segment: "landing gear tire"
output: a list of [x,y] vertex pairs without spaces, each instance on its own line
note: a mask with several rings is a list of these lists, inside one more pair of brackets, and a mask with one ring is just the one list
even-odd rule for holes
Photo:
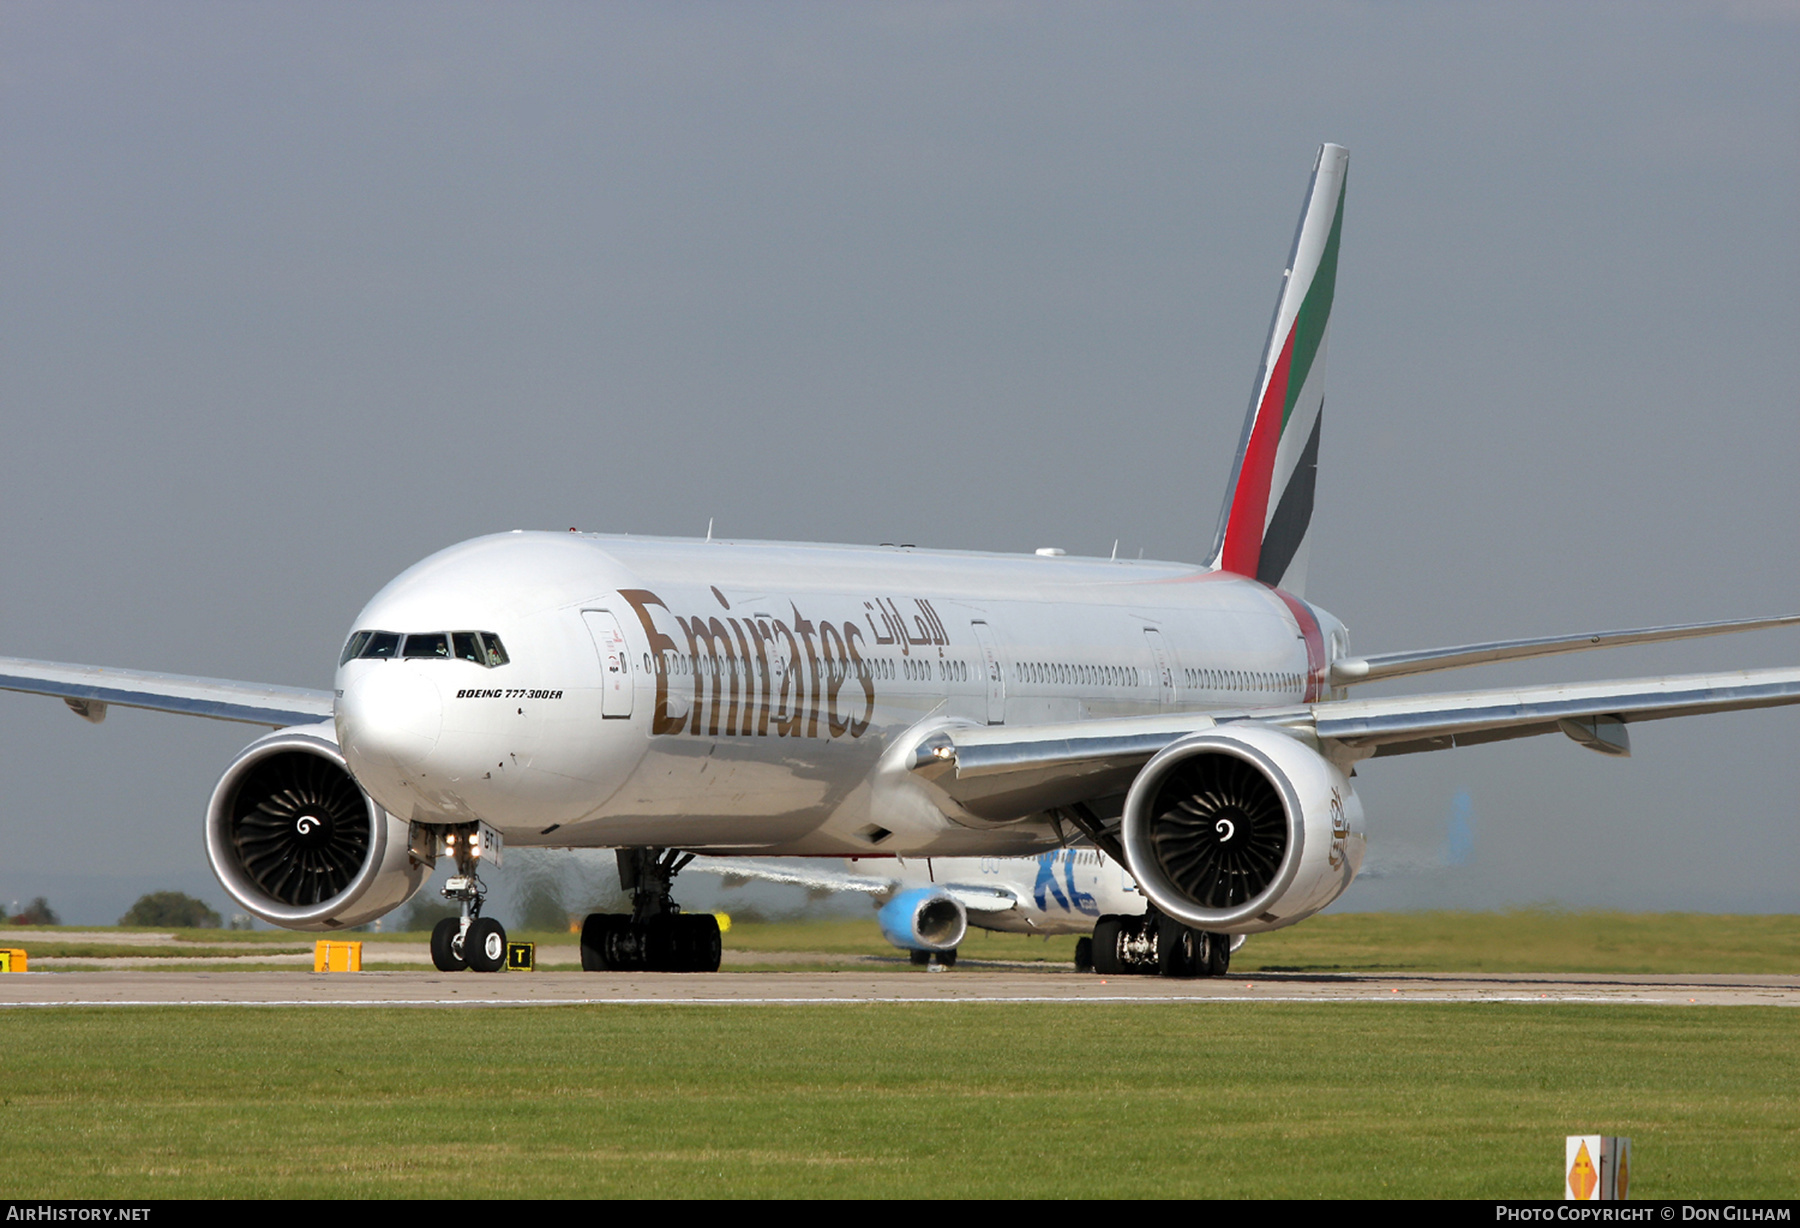
[[1100,918],[1095,926],[1092,942],[1092,966],[1094,971],[1102,975],[1119,975],[1125,971],[1119,956],[1119,946],[1121,930],[1121,918],[1116,915],[1107,915]]
[[1078,939],[1075,946],[1074,959],[1074,965],[1077,972],[1085,973],[1094,971],[1094,943],[1092,937],[1085,936]]
[[1165,915],[1157,920],[1157,971],[1162,977],[1185,978],[1194,976],[1198,971],[1197,948],[1203,948],[1204,944],[1196,932]]
[[1207,955],[1205,975],[1221,977],[1228,975],[1232,940],[1231,934],[1208,934]]
[[957,950],[953,948],[948,950],[934,953],[933,958],[938,965],[945,968],[950,968],[955,966],[957,959]]
[[909,952],[911,965],[922,967],[929,965],[932,953],[926,950],[915,949]]
[[435,925],[432,933],[430,946],[433,963],[439,972],[456,972],[464,970],[469,964],[464,954],[464,945],[459,939],[461,931],[461,918],[444,918]]
[[580,949],[583,971],[717,972],[721,964],[722,942],[717,919],[709,914],[665,914],[637,920],[628,914],[589,914],[582,925]]
[[584,971],[608,971],[616,967],[612,961],[612,936],[618,927],[617,922],[630,920],[614,914],[589,914],[584,920],[580,937],[580,950],[581,964]]
[[722,958],[722,942],[717,918],[710,914],[677,916],[678,955],[676,971],[703,972],[718,972]]
[[471,924],[463,944],[463,950],[471,970],[479,972],[499,972],[504,969],[506,956],[506,934],[502,925],[494,918],[476,918]]

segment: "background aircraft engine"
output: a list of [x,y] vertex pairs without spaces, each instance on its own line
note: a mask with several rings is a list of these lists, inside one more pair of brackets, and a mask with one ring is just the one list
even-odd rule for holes
[[281,730],[253,743],[233,762],[213,792],[206,823],[207,852],[215,874],[231,896],[253,914],[275,924],[298,930],[330,930],[363,924],[405,902],[424,882],[433,868],[408,853],[408,824],[387,813],[363,792],[346,767],[330,724]]
[[1314,914],[1345,890],[1360,866],[1365,846],[1360,805],[1340,769],[1295,739],[1266,725],[1234,724],[1189,737],[1164,748],[1138,775],[1126,799],[1122,833],[1128,868],[1150,900],[1165,913],[1201,930],[1241,934],[1279,928]]
[[900,892],[878,911],[878,919],[884,938],[896,947],[937,952],[953,950],[962,942],[967,930],[967,912],[960,902],[936,889],[923,887]]

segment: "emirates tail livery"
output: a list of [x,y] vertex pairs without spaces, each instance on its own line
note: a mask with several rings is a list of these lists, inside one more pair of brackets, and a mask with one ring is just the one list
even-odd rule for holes
[[279,926],[322,932],[362,924],[404,903],[447,856],[456,870],[444,892],[463,907],[432,936],[439,967],[500,968],[505,932],[482,912],[481,866],[512,846],[615,848],[634,912],[589,916],[581,938],[588,969],[714,970],[721,947],[713,918],[680,913],[670,883],[691,856],[1015,857],[1072,845],[1099,850],[1128,870],[1148,902],[1142,917],[1100,916],[1093,959],[1105,967],[1217,972],[1221,961],[1192,955],[1312,916],[1348,888],[1364,856],[1363,813],[1350,779],[1358,760],[1558,732],[1601,754],[1627,754],[1632,722],[1800,702],[1800,668],[1354,700],[1356,683],[1474,664],[1796,623],[1797,615],[1353,657],[1343,625],[1303,595],[1348,154],[1321,148],[1286,270],[1211,557],[1205,565],[1167,562],[516,531],[466,542],[424,559],[380,590],[354,621],[329,692],[94,667],[0,659],[0,688],[57,696],[91,722],[117,704],[275,727],[228,766],[206,806],[206,850],[220,882],[245,909]]

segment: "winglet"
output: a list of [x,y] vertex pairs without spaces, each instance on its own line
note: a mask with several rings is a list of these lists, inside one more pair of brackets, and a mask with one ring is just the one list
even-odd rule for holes
[[1327,336],[1335,285],[1348,155],[1343,147],[1328,143],[1321,147],[1287,266],[1217,529],[1212,562],[1213,568],[1247,576],[1298,595],[1303,592],[1319,442]]

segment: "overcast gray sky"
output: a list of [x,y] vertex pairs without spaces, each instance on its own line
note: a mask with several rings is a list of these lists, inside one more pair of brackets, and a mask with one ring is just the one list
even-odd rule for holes
[[[1103,553],[1195,559],[1206,549],[1314,150],[1328,139],[1352,152],[1308,596],[1346,620],[1363,651],[1795,610],[1800,440],[1800,3],[1678,5],[310,5],[9,3],[0,8],[0,386],[10,445],[0,452],[0,653],[324,687],[355,611],[392,573],[458,539],[515,526],[720,535]],[[1633,761],[1606,761],[1560,738],[1380,762],[1359,777],[1376,861],[1397,872],[1353,887],[1343,906],[1524,904],[1755,911],[1800,909],[1800,712],[1775,711],[1637,727]],[[203,803],[250,728],[120,710],[95,729],[48,699],[0,696],[0,903],[46,893],[71,921],[111,921],[142,891],[173,885],[224,903],[201,850]],[[1771,634],[1454,675],[1443,686],[1793,663],[1800,636]],[[1440,865],[1454,796],[1470,795],[1475,849],[1466,866]]]

